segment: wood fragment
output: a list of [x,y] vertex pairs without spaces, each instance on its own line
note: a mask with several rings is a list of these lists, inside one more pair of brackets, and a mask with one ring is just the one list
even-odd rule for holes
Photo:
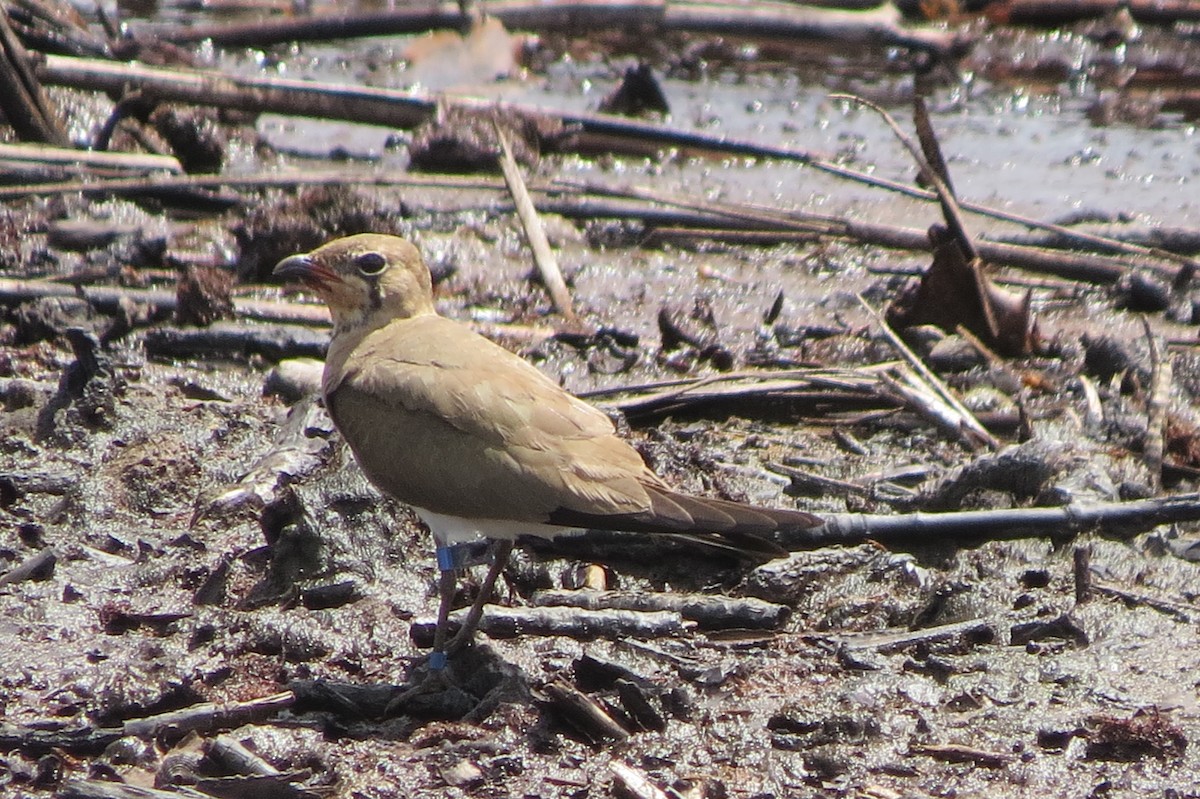
[[668,794],[653,784],[648,776],[619,759],[614,758],[609,764],[610,769],[615,777],[622,785],[628,791],[637,799],[669,799]]
[[1183,623],[1194,624],[1200,619],[1200,609],[1193,605],[1147,594],[1130,591],[1107,583],[1101,583],[1093,579],[1091,589],[1094,593],[1120,600],[1130,607],[1144,606],[1170,616]]
[[641,420],[686,410],[696,412],[709,408],[737,407],[744,412],[755,397],[778,404],[782,401],[810,402],[843,410],[848,407],[873,406],[897,407],[895,401],[880,390],[878,375],[895,364],[889,363],[854,369],[805,368],[784,370],[732,372],[703,377],[664,381],[635,386],[627,386],[580,393],[581,397],[592,399],[627,393],[634,396],[609,402],[631,420]]
[[789,478],[793,487],[825,495],[868,497],[873,494],[872,489],[859,484],[830,477],[783,463],[768,462],[763,465],[769,470],[785,476]]
[[940,760],[957,763],[972,763],[979,766],[990,768],[999,768],[1003,767],[1015,759],[1011,754],[992,752],[961,744],[923,744],[915,743],[910,746],[909,750],[910,754],[925,755]]
[[170,790],[165,790],[103,780],[79,779],[68,779],[54,794],[61,799],[182,799],[212,799],[212,795],[183,786],[175,786]]
[[52,547],[46,547],[28,558],[12,569],[0,575],[0,587],[29,580],[45,580],[50,578],[53,574],[57,558],[55,551]]
[[0,500],[6,507],[28,494],[48,494],[58,496],[66,495],[78,488],[78,480],[70,475],[56,472],[9,472],[0,474]]
[[240,322],[217,322],[206,327],[177,327],[162,325],[152,328],[145,333],[143,340],[148,354],[173,358],[217,355],[246,357],[256,355],[275,361],[296,357],[323,358],[328,345],[328,336],[323,332],[303,326],[278,323],[262,323],[251,326]]
[[182,174],[183,170],[177,158],[166,155],[85,150],[42,144],[18,143],[0,143],[0,165],[41,165],[59,167],[70,167],[82,171],[90,171],[102,175],[115,171],[124,172],[159,172],[176,175]]
[[899,337],[876,310],[860,295],[858,300],[875,321],[887,339],[901,354],[918,375],[946,405],[953,409],[961,421],[958,433],[970,447],[974,448],[978,442],[994,450],[999,448],[999,442],[985,429],[968,409],[957,399],[949,388]]
[[1084,20],[1107,17],[1126,9],[1138,23],[1165,25],[1190,22],[1200,22],[1200,8],[1191,0],[1006,0],[1003,4],[1003,18],[1012,25],[1035,25],[1059,27]]
[[535,607],[572,607],[590,610],[671,611],[706,628],[712,629],[734,627],[758,629],[774,629],[781,625],[790,614],[790,609],[785,606],[752,598],[735,598],[696,594],[650,593],[629,591],[563,590],[542,590],[534,593],[531,600]]
[[0,752],[20,751],[26,755],[39,756],[55,752],[67,752],[80,755],[97,755],[123,736],[122,730],[115,728],[102,728],[89,725],[81,728],[64,729],[59,726],[48,730],[41,726],[23,726],[0,723]]
[[[629,637],[648,639],[674,636],[683,633],[686,628],[678,613],[667,611],[642,612],[630,610],[589,610],[559,607],[511,608],[488,606],[485,610],[479,626],[480,630],[490,636],[500,638],[534,635],[567,637],[585,640],[597,638],[610,638],[617,639]],[[433,622],[417,622],[410,626],[410,635],[419,646],[431,644],[434,626]],[[458,624],[463,616],[461,611],[450,616],[452,625]]]
[[989,643],[998,640],[998,619],[992,618],[973,619],[914,630],[881,630],[840,636],[837,643],[849,650],[858,651],[870,649],[884,653],[897,652],[918,644],[930,644],[965,639],[981,643]]
[[242,508],[260,509],[275,501],[284,487],[318,468],[324,461],[324,455],[331,446],[332,423],[319,404],[314,393],[310,398],[297,404],[290,409],[284,423],[280,426],[269,448],[236,483],[219,490],[199,501],[190,523],[193,527],[202,519],[223,515]]
[[663,731],[666,727],[666,720],[660,709],[661,702],[651,703],[651,695],[657,697],[659,692],[650,693],[642,680],[632,680],[625,678],[618,678],[615,683],[621,705],[631,720],[641,729],[651,731]]
[[556,710],[575,728],[594,742],[609,740],[623,741],[629,737],[629,732],[612,718],[610,714],[591,698],[561,680],[557,680],[544,686],[543,691],[552,702]]
[[55,108],[44,92],[31,65],[29,55],[11,27],[8,16],[7,2],[0,5],[0,104],[5,118],[22,140],[45,143],[64,147],[70,145],[70,140]]
[[[176,291],[97,286],[80,287],[53,281],[0,278],[0,306],[10,306],[47,297],[77,297],[86,301],[102,313],[113,315],[124,314],[123,306],[131,303],[147,307],[150,316],[173,314],[179,305]],[[313,305],[234,298],[235,313],[241,318],[268,321],[320,324],[329,325],[328,311]]]
[[1090,561],[1091,557],[1090,547],[1078,546],[1073,551],[1073,572],[1074,596],[1076,604],[1083,604],[1089,600],[1092,590],[1091,567]]
[[211,175],[205,174],[158,175],[147,177],[116,177],[14,186],[0,186],[0,199],[82,193],[86,196],[135,195],[171,189],[198,189],[223,187],[240,188],[261,188],[306,186],[363,185],[448,188],[467,190],[504,190],[502,181],[486,177],[466,177],[451,175],[396,174],[379,170],[314,170],[302,172],[279,171],[267,173]]
[[217,729],[228,729],[269,718],[280,711],[291,707],[296,701],[295,694],[289,690],[279,693],[246,701],[219,704],[213,703],[203,703],[179,710],[142,718],[126,720],[122,725],[123,734],[138,737],[154,737],[168,732],[180,736],[191,731],[205,732]]
[[550,296],[556,310],[569,321],[576,322],[570,294],[546,235],[539,216],[526,186],[506,135],[498,120],[494,119],[494,128],[501,150],[499,162],[504,178],[512,197],[542,283]]

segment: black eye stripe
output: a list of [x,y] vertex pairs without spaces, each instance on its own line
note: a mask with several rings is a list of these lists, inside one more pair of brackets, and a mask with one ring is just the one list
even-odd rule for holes
[[376,252],[368,252],[357,256],[354,260],[355,265],[361,274],[368,275],[377,275],[381,273],[387,265],[386,259],[380,254]]

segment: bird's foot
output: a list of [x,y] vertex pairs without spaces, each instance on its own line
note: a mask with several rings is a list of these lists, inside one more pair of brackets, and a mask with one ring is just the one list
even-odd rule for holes
[[403,714],[446,719],[461,718],[478,702],[477,698],[460,686],[446,663],[445,652],[434,652],[416,663],[410,673],[409,679],[402,691],[391,699],[385,708],[384,717],[390,717]]

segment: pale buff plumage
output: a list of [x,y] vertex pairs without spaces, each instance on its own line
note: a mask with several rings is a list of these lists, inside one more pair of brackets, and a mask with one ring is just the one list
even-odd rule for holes
[[553,536],[586,528],[681,535],[741,552],[777,554],[780,550],[768,537],[778,529],[811,527],[819,520],[803,512],[754,508],[732,502],[692,497],[673,491],[649,470],[636,451],[617,436],[609,417],[568,393],[528,363],[458,323],[436,315],[429,272],[415,246],[394,236],[366,234],[335,240],[307,254],[284,259],[274,272],[299,279],[327,302],[335,325],[321,382],[327,409],[369,479],[385,493],[414,507],[442,546],[482,538],[497,540],[495,559],[458,635],[446,643],[449,614],[455,591],[453,567],[443,566],[434,650],[439,670],[447,654],[468,643],[515,538],[523,534]]
[[718,534],[739,546],[784,527],[809,527],[816,518],[798,511],[760,509],[724,501],[676,494],[648,469],[637,452],[617,435],[607,415],[569,394],[527,362],[462,325],[436,314],[428,269],[415,246],[398,237],[366,234],[335,240],[308,254],[287,259],[276,268],[278,274],[298,277],[328,303],[335,327],[324,371],[323,388],[328,410],[368,477],[384,492],[418,509],[442,541],[460,537],[446,528],[444,517],[484,521],[478,532],[489,537],[511,537],[522,530],[542,535],[584,527],[683,534]]

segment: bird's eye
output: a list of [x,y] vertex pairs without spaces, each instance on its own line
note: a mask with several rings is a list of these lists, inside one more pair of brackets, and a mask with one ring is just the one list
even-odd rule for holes
[[377,276],[383,272],[387,265],[386,259],[380,254],[376,252],[367,252],[356,257],[354,262],[359,272],[365,276]]

